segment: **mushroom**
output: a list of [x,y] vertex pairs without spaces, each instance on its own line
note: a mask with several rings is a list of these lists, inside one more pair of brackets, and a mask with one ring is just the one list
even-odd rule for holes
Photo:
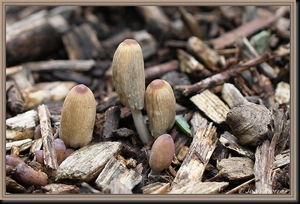
[[174,156],[175,152],[175,147],[173,139],[170,134],[164,134],[157,137],[157,138],[154,142],[151,149],[149,160],[149,165],[151,168],[151,170],[148,176],[160,174],[161,171],[168,168],[170,166]]
[[149,128],[151,135],[155,138],[165,133],[173,126],[175,122],[176,108],[176,101],[173,90],[169,83],[167,81],[160,79],[155,79],[148,85],[145,94],[145,106],[147,113],[149,121]]
[[69,146],[73,148],[77,148],[82,147],[86,145],[91,142],[92,138],[96,114],[96,102],[93,94],[91,90],[86,86],[82,84],[78,84],[71,89],[67,95],[64,101],[61,113],[61,116],[59,132],[59,138],[63,140],[66,146]]
[[144,65],[143,56],[142,50],[139,44],[133,39],[126,39],[120,43],[115,52],[113,57],[112,64],[112,77],[114,86],[117,93],[122,104],[127,107],[130,108],[136,129],[141,140],[144,145],[149,144],[153,139],[150,134],[143,120],[143,116],[141,111],[144,107],[145,81]]

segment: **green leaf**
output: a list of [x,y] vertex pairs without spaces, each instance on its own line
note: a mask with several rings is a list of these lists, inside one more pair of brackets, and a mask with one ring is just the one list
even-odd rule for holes
[[191,132],[190,127],[186,120],[184,119],[182,115],[176,115],[175,118],[175,122],[183,132],[189,136],[191,136]]

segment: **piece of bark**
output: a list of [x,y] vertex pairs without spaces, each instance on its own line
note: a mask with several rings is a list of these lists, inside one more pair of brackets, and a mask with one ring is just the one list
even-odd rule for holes
[[266,107],[270,108],[268,109],[273,109],[275,106],[275,92],[273,84],[269,77],[264,76],[266,75],[260,74],[259,81],[260,85],[261,83],[261,87],[262,91],[259,94],[259,95],[263,101]]
[[194,93],[199,93],[206,89],[211,88],[224,83],[231,77],[235,77],[240,73],[246,70],[263,62],[276,58],[276,57],[288,55],[290,53],[290,49],[280,48],[279,49],[273,52],[267,52],[263,54],[258,57],[241,64],[237,64],[230,68],[222,72],[215,74],[196,83],[191,85],[178,85],[175,87],[175,91],[181,92],[183,96],[190,96],[196,94]]
[[141,31],[137,31],[133,32],[133,39],[134,39],[138,42],[141,47],[143,55],[144,60],[146,60],[150,57],[154,55],[157,51],[158,45],[154,37],[149,33],[145,30],[139,30]]
[[66,96],[69,92],[71,88],[75,86],[78,83],[69,81],[65,82],[55,81],[53,82],[43,82],[35,84],[32,88],[23,90],[22,92],[24,100],[24,110],[28,110],[37,106],[43,103],[49,102],[52,101],[60,101],[64,100]]
[[156,182],[152,183],[142,187],[141,189],[143,194],[167,194],[170,190],[170,183],[169,183]]
[[196,180],[184,179],[177,184],[172,186],[172,188],[168,194],[218,194],[230,184],[227,182],[200,182]]
[[113,138],[117,138],[128,137],[132,136],[136,133],[132,130],[127,128],[120,128],[112,130],[112,134]]
[[26,191],[25,187],[18,183],[14,180],[8,176],[6,176],[6,193],[26,193]]
[[105,115],[105,121],[103,125],[103,129],[102,140],[105,141],[112,140],[113,135],[114,137],[113,132],[114,130],[118,129],[119,125],[120,115],[121,112],[119,107],[117,106],[113,106],[106,110]]
[[230,190],[225,193],[226,194],[233,194],[237,192],[240,194],[243,194],[251,191],[248,190],[251,189],[251,185],[254,183],[255,179],[256,178],[253,178],[245,182]]
[[[243,36],[239,42],[241,49],[242,53],[246,58],[251,59],[258,57],[259,55],[255,49],[251,44],[247,38]],[[275,71],[267,62],[264,62],[258,65],[258,68],[259,66],[261,72],[271,79],[275,79],[277,77],[277,73]]]
[[30,149],[29,153],[35,155],[35,153],[36,151],[41,149],[43,144],[43,140],[42,138],[38,138],[38,139],[33,140],[33,142],[30,148]]
[[199,39],[203,39],[203,35],[204,36],[195,17],[186,10],[183,6],[179,6],[178,9],[181,15],[181,18],[184,23],[184,24],[186,27],[190,32],[192,36],[195,36],[199,38]]
[[231,182],[238,182],[250,179],[254,176],[254,163],[250,158],[246,157],[231,157],[227,159],[222,159],[221,161],[217,163],[217,168],[219,171],[217,175],[210,179],[208,180],[211,181],[216,181],[221,180],[222,182],[225,178],[226,182],[227,180]]
[[208,163],[211,156],[216,146],[217,139],[216,132],[216,127],[213,126],[212,123],[208,123],[206,119],[202,118],[199,122],[200,126],[195,135],[193,136],[193,140],[189,147],[189,151],[181,165],[171,185],[178,183],[182,180],[187,178],[190,180],[201,181],[205,168]]
[[19,63],[27,61],[33,61],[38,59],[44,55],[53,51],[58,48],[61,44],[61,35],[69,29],[69,25],[66,19],[59,14],[55,15],[48,15],[48,12],[44,10],[41,11],[33,14],[20,22],[16,22],[17,26],[13,24],[7,27],[6,36],[6,54],[7,66],[13,66]]
[[[256,180],[255,186],[256,188],[253,194],[273,194],[274,192],[272,181],[273,165],[275,158],[275,156],[279,153],[277,152],[282,152],[282,146],[277,147],[277,145],[281,143],[280,142],[278,142],[282,140],[280,131],[283,126],[278,121],[278,118],[284,117],[283,112],[283,111],[277,108],[273,114],[274,116],[272,117],[277,118],[277,119],[274,119],[274,128],[275,126],[274,134],[271,140],[272,141],[266,140],[261,146],[257,147],[255,154],[255,158],[256,158],[254,167],[255,169],[255,182]],[[262,172],[261,169],[265,169]]]
[[178,60],[173,60],[166,62],[153,66],[152,66],[145,68],[145,73],[146,83],[149,83],[156,78],[160,78],[165,74],[171,71],[177,70],[179,66],[179,64]]
[[222,87],[222,92],[221,90],[222,97],[229,107],[229,108],[233,108],[233,107],[242,105],[250,103],[233,84],[228,83],[224,83]]
[[8,80],[7,82],[6,80],[6,104],[9,110],[15,115],[20,113],[24,111],[23,110],[24,100],[20,91],[16,83],[12,80]]
[[87,59],[89,60],[53,60],[45,61],[31,62],[23,63],[22,66],[27,68],[33,72],[49,71],[60,70],[82,71],[89,71],[96,65],[96,61],[92,59]]
[[226,33],[217,38],[209,40],[211,44],[212,42],[214,50],[222,49],[233,44],[239,37],[243,36],[247,37],[262,29],[275,22],[281,17],[287,13],[290,9],[290,7],[286,6],[282,6],[277,10],[273,16],[267,18],[263,17],[257,18],[234,29],[229,31]]
[[54,72],[53,70],[51,74],[54,78],[53,82],[54,81],[69,81],[74,82],[79,84],[83,84],[90,87],[92,83],[92,79],[90,76],[86,76],[86,73],[84,73],[73,71],[61,71],[55,70]]
[[75,185],[71,185],[56,183],[52,183],[47,185],[46,185],[42,187],[42,191],[46,194],[78,194],[80,193],[80,189]]
[[273,169],[280,168],[288,164],[290,164],[290,149],[288,149],[284,151],[279,154],[276,155],[273,163]]
[[72,183],[74,184],[84,182],[88,183],[93,180],[96,179],[99,174],[103,169],[110,158],[116,156],[121,150],[122,146],[120,142],[113,142],[107,141],[109,142],[102,142],[89,145],[83,147],[79,149],[74,152],[61,163],[56,173],[56,179],[55,177],[56,182]]
[[125,185],[131,190],[138,184],[142,181],[142,176],[138,173],[136,172],[132,169],[128,169],[124,167],[122,163],[114,157],[111,157],[104,167],[95,181],[96,186],[100,189],[104,189],[110,184],[113,179],[118,179],[118,181]]
[[20,90],[24,90],[25,89],[30,88],[35,84],[32,73],[30,69],[21,65],[20,66],[8,67],[6,69],[6,76],[7,80],[11,80],[12,79],[16,83]]
[[123,183],[122,183],[116,178],[115,178],[110,182],[109,186],[108,186],[103,189],[103,193],[106,194],[133,194],[130,188]]
[[88,191],[94,194],[104,194],[102,192],[94,188],[89,184],[85,182],[82,182],[81,185],[83,187],[87,189],[88,189]]
[[155,36],[162,36],[160,35],[164,34],[164,39],[168,37],[166,35],[170,32],[166,33],[165,30],[165,29],[170,28],[170,20],[165,13],[164,13],[162,8],[158,6],[137,6],[136,8],[137,10],[145,20],[147,26],[147,30],[151,33],[155,34]]
[[[29,16],[39,11],[43,10],[47,10],[49,8],[46,6],[20,6],[20,8],[18,11],[17,9],[13,11],[13,9],[6,10],[6,21],[7,25],[10,25],[16,22],[22,20],[20,19],[24,19]],[[11,6],[16,8],[18,7],[16,6]]]
[[96,35],[94,30],[89,24],[85,23],[75,27],[66,33],[62,36],[62,40],[66,48],[68,55],[69,59],[73,60],[77,60],[96,59],[101,58],[104,52],[101,44]]
[[271,148],[269,139],[268,141],[267,139],[266,141],[261,144],[263,145],[256,147],[255,158],[254,172],[255,178],[255,191],[251,192],[254,194],[272,194],[272,186],[271,171],[273,163],[273,153],[270,148]]
[[[20,148],[19,151],[21,151],[21,148],[24,144],[26,148],[27,146],[26,150],[27,149],[31,146],[32,142],[32,139],[28,138],[27,139],[23,139],[15,141],[10,142],[6,142],[6,151],[10,150],[13,146],[19,147]],[[26,149],[22,149],[22,151],[24,150]]]
[[204,78],[208,77],[212,75],[212,72],[204,67],[204,65],[202,64],[193,57],[193,56],[181,49],[178,49],[177,52],[177,57],[179,58],[180,62],[180,71],[191,75],[191,76],[200,78]]
[[238,143],[241,145],[256,147],[262,144],[263,141],[268,138],[271,134],[272,115],[271,111],[264,106],[259,104],[249,103],[250,104],[243,105],[230,109],[226,116],[226,120],[225,122],[229,125],[231,129],[231,133],[238,139]]
[[54,144],[54,139],[51,126],[50,115],[48,107],[43,104],[38,106],[38,112],[41,130],[42,139],[43,143],[43,152],[44,164],[48,167],[56,171],[58,167],[57,158],[56,152]]
[[281,141],[277,144],[276,144],[274,152],[274,156],[276,156],[284,151],[288,145],[291,134],[291,125],[290,120],[287,115],[281,107],[280,109],[278,104],[275,105],[278,105],[274,107],[272,115],[273,119],[273,137],[275,138],[279,138],[276,140]]
[[29,139],[33,138],[34,131],[38,121],[38,115],[37,111],[33,110],[30,110],[23,113],[17,115],[6,120],[6,139],[11,140],[18,140],[25,139],[29,138]]
[[275,101],[279,103],[280,104],[289,103],[290,101],[290,84],[286,82],[282,81],[278,83],[275,90]]
[[249,157],[250,159],[254,159],[255,157],[254,153],[250,150],[244,147],[239,145],[236,137],[228,132],[229,131],[225,131],[222,135],[221,133],[219,140],[223,146],[230,149],[235,151],[241,155],[243,155]]
[[214,50],[209,47],[206,43],[199,38],[195,36],[192,36],[188,38],[187,45],[187,51],[191,53],[196,56],[197,59],[201,60],[200,62],[204,64],[206,67],[212,71],[216,71],[216,72],[220,70],[218,67],[220,63],[220,57],[218,53]]
[[227,105],[216,95],[210,91],[206,90],[201,93],[193,96],[189,99],[203,112],[214,122],[218,124],[225,122],[226,116],[229,111],[229,109]]
[[109,48],[114,49],[125,39],[129,39],[133,38],[133,33],[131,29],[127,28],[126,28],[122,30],[108,38],[102,41],[101,42],[104,48]]

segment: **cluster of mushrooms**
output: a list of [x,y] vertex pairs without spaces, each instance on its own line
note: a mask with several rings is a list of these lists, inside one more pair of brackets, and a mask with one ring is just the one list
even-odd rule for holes
[[[175,145],[172,137],[167,133],[175,123],[176,107],[176,102],[173,90],[167,81],[160,79],[153,80],[146,88],[145,79],[143,54],[141,47],[135,39],[125,39],[117,48],[114,54],[112,62],[112,73],[113,83],[116,91],[122,104],[131,110],[132,117],[139,137],[142,143],[146,146],[151,147],[149,161],[149,165],[151,169],[149,175],[154,175],[158,174],[163,170],[168,168],[171,164],[175,151]],[[64,141],[65,145],[74,148],[79,148],[91,143],[96,114],[96,102],[92,92],[86,85],[80,84],[72,88],[65,99],[62,109],[59,133],[59,138]],[[141,110],[145,107],[149,122],[149,127],[146,127]],[[78,103],[82,104],[82,109],[74,111]]]

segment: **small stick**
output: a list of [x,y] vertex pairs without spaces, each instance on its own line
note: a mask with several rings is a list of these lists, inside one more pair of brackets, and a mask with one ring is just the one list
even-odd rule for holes
[[38,106],[38,112],[40,123],[42,137],[43,143],[43,149],[44,161],[45,165],[49,167],[55,171],[58,167],[57,158],[55,149],[54,144],[54,139],[52,131],[51,123],[50,118],[50,113],[48,107],[42,104]]
[[263,54],[242,64],[238,64],[234,67],[225,71],[216,74],[210,77],[204,79],[199,82],[196,83],[191,85],[179,85],[175,87],[175,90],[181,91],[183,96],[190,96],[203,91],[206,89],[208,89],[224,83],[230,78],[236,76],[243,71],[246,70],[251,67],[275,58],[286,54],[289,54],[289,51],[280,49],[274,52],[266,52]]

